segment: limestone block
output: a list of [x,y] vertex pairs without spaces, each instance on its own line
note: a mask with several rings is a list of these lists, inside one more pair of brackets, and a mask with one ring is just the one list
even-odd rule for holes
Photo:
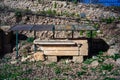
[[33,54],[33,57],[35,61],[40,61],[38,60],[44,61],[45,59],[43,52],[37,52]]
[[51,62],[57,62],[57,56],[47,56],[47,60]]
[[75,40],[73,41],[77,44],[82,44],[82,46],[80,48],[80,54],[78,54],[83,56],[84,55],[88,55],[88,41],[86,40]]
[[73,56],[73,61],[75,62],[82,63],[83,61],[83,56]]

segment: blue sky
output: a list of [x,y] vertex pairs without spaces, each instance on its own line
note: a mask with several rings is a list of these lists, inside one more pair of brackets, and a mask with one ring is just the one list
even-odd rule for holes
[[[120,0],[91,0],[92,3],[95,2],[102,4],[106,6],[120,6]],[[83,0],[84,3],[90,3],[90,0]],[[82,0],[80,0],[80,1],[81,1]]]

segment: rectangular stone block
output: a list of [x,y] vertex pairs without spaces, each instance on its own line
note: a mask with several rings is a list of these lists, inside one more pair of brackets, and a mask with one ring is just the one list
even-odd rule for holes
[[47,56],[47,60],[51,62],[57,62],[57,56]]
[[83,56],[73,56],[73,61],[78,63],[82,63],[83,61]]

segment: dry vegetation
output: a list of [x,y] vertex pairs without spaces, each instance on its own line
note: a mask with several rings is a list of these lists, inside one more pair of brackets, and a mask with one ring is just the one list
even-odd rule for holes
[[[33,62],[27,61],[21,62],[20,59],[16,60],[12,59],[12,58],[11,54],[7,54],[4,58],[0,59],[0,80],[98,80],[99,77],[99,80],[119,80],[120,78],[120,64],[116,61],[119,57],[120,59],[120,55],[109,56],[105,53],[101,52],[100,51],[98,55],[93,57],[94,58],[87,59],[82,63],[74,63],[68,60],[63,59],[57,63],[53,62],[52,63],[48,62],[35,61]],[[16,63],[13,62],[17,61],[16,62]]]

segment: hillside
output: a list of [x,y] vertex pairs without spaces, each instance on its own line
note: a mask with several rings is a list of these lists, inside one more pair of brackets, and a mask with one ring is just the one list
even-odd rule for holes
[[[16,53],[16,49],[15,45],[13,45],[12,52],[8,53],[1,57],[0,62],[0,80],[54,80],[106,80],[120,80],[120,16],[118,12],[110,8],[99,5],[76,3],[62,1],[44,0],[1,0],[0,3],[0,27],[1,29],[5,27],[5,26],[9,26],[11,27],[16,24],[41,24],[45,25],[47,24],[60,25],[79,24],[83,24],[92,25],[97,30],[93,32],[94,37],[93,40],[93,52],[89,52],[89,56],[85,57],[83,63],[76,63],[74,62],[68,57],[64,59],[61,58],[59,62],[52,62],[52,63],[45,61],[44,62],[35,60],[30,58],[30,56],[34,54],[33,49],[34,45],[31,43],[33,38],[34,33],[32,30],[31,32],[27,31],[20,31],[19,34],[23,35],[29,39],[27,39],[22,41],[21,37],[20,36],[19,47],[19,53],[20,58],[16,59],[15,58]],[[36,38],[40,38],[42,40],[48,40],[52,37],[52,33],[48,31],[38,31],[36,37]],[[80,31],[76,31],[74,34],[75,38],[83,37],[87,37],[88,41],[89,39],[89,31],[84,32]],[[72,35],[70,31],[67,31],[63,32],[57,31],[55,37],[59,37],[68,38]],[[15,43],[15,38],[12,38],[13,44]],[[7,30],[5,34],[6,36],[7,34]],[[107,48],[106,50],[106,46],[107,44]],[[7,51],[7,47],[5,50]],[[95,49],[97,49],[97,51],[94,50]],[[98,41],[100,40],[101,42]]]

